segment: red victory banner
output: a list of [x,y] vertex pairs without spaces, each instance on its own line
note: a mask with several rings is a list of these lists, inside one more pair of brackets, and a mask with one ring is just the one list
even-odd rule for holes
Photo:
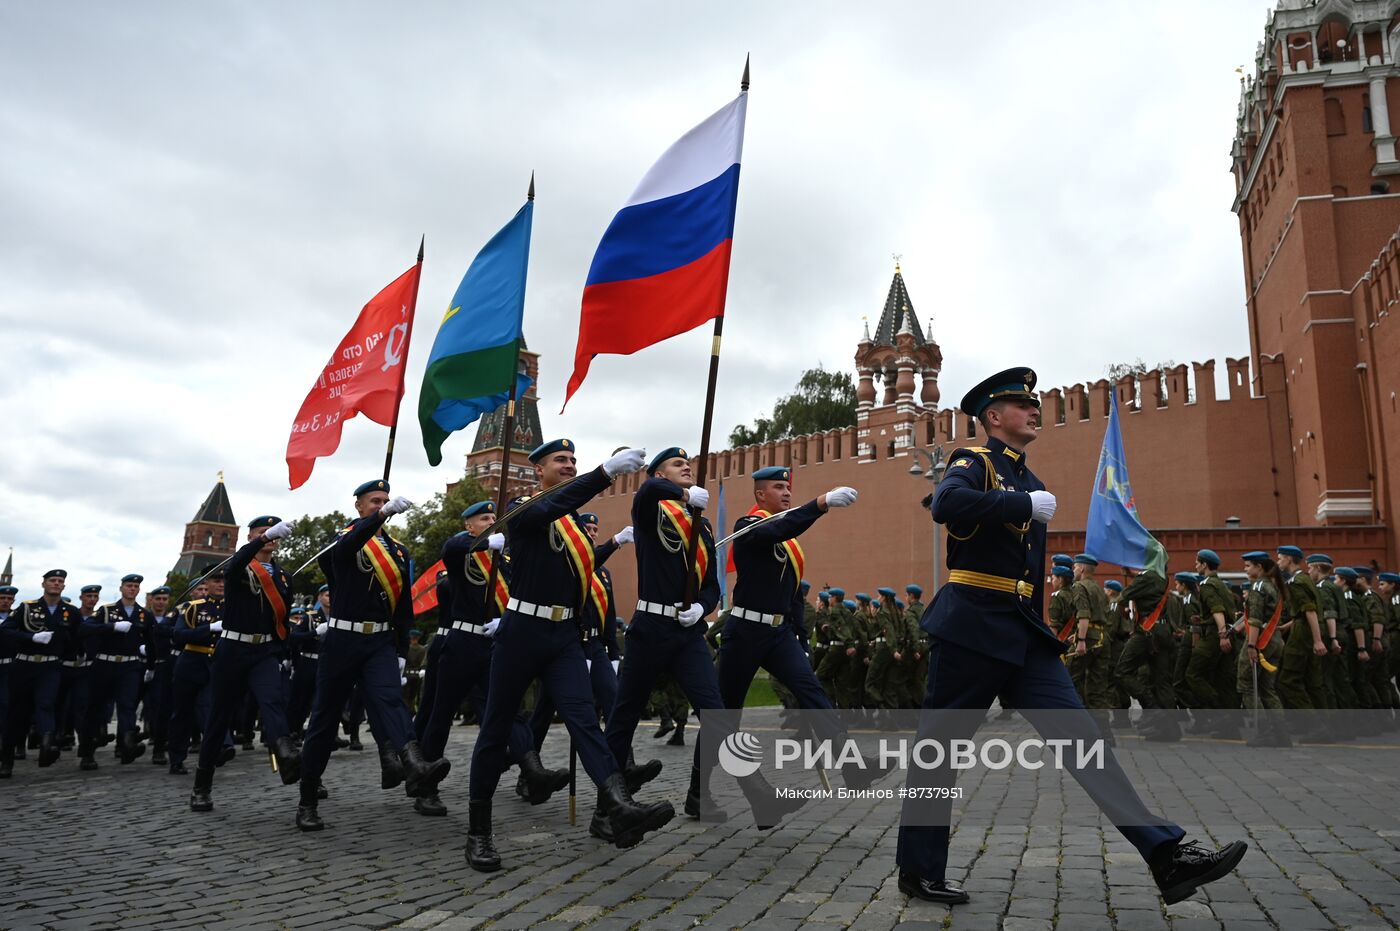
[[293,423],[286,454],[291,490],[299,487],[310,477],[316,459],[333,454],[339,446],[343,423],[361,413],[374,422],[393,428],[403,390],[403,378],[421,270],[421,260],[375,296],[362,310],[353,326],[341,341],[302,404]]
[[422,614],[438,605],[438,598],[436,585],[438,572],[445,569],[444,561],[440,560],[415,579],[411,590],[413,601],[413,612],[414,616]]

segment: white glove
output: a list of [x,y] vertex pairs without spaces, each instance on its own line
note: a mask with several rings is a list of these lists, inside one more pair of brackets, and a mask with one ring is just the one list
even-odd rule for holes
[[325,636],[329,628],[328,622],[323,621],[317,624],[315,630],[318,638]]
[[141,644],[139,647],[139,655],[143,657],[147,657],[147,648],[145,644]]
[[212,622],[209,626],[209,630],[214,633],[221,633],[224,626],[221,620]]
[[703,617],[704,609],[702,605],[698,603],[692,603],[690,607],[679,611],[678,616],[679,623],[684,627],[689,627],[695,624]]
[[488,538],[488,546],[490,550],[499,552],[504,548],[505,542],[505,536],[501,533],[491,533]]
[[265,531],[264,536],[269,539],[274,540],[281,539],[292,534],[293,526],[291,522],[284,520]]
[[1029,493],[1032,507],[1032,519],[1044,523],[1048,523],[1056,513],[1057,503],[1055,495],[1048,491],[1038,490]]
[[401,687],[406,686],[407,682],[407,677],[401,675],[400,680]]
[[586,666],[586,671],[591,672],[591,660],[587,659],[585,660]]
[[483,625],[483,630],[488,637],[494,637],[502,619],[496,618]]
[[146,683],[151,683],[154,679],[154,670],[146,670],[143,677],[143,681]]
[[37,632],[32,635],[32,641],[37,644],[46,645],[51,642],[53,635],[52,631],[45,630]]
[[847,486],[839,486],[826,493],[826,503],[829,508],[839,508],[846,507],[854,503],[858,494],[855,489]]
[[396,496],[390,501],[382,506],[380,513],[388,517],[405,512],[413,507],[413,503],[406,498],[401,496]]
[[707,490],[700,486],[696,485],[691,487],[687,493],[687,503],[692,507],[699,509],[703,509],[709,504],[709,494]]
[[114,622],[114,628],[117,633],[121,633],[123,634],[129,632],[132,626],[131,622],[124,620],[121,620]]
[[617,674],[619,670],[620,660],[612,660],[611,662],[613,669],[614,673]]
[[640,471],[645,463],[645,449],[634,449],[627,449],[612,456],[603,465],[603,469],[610,479],[622,474],[630,474]]
[[398,668],[402,678],[402,676],[406,667],[406,657],[398,657]]
[[613,538],[615,543],[620,546],[633,543],[634,539],[634,529],[631,525],[621,529]]

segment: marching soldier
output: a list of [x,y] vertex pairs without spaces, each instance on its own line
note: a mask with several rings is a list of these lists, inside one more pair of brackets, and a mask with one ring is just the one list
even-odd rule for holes
[[[1355,644],[1347,629],[1347,613],[1342,590],[1332,578],[1333,564],[1330,556],[1318,553],[1307,555],[1306,570],[1315,588],[1319,614],[1328,651],[1324,664],[1324,683],[1332,706],[1340,711],[1358,708],[1357,697],[1351,678],[1351,659],[1355,651]],[[1356,736],[1353,716],[1340,713],[1331,716],[1330,730],[1336,738],[1344,740]]]
[[1329,650],[1324,640],[1316,586],[1304,570],[1304,560],[1301,548],[1283,544],[1276,549],[1277,566],[1286,586],[1282,594],[1285,600],[1285,621],[1280,629],[1286,631],[1280,667],[1277,676],[1277,687],[1281,704],[1298,718],[1292,730],[1301,739],[1330,742],[1334,739],[1330,725],[1321,713],[1297,715],[1296,712],[1325,712],[1328,708],[1328,699],[1324,687],[1324,664]]
[[1282,707],[1276,688],[1276,671],[1282,660],[1283,649],[1275,632],[1286,607],[1283,592],[1286,584],[1269,555],[1262,551],[1252,551],[1242,556],[1250,583],[1246,594],[1245,623],[1245,648],[1237,661],[1237,689],[1243,700],[1246,711],[1253,712],[1259,722],[1257,734],[1248,741],[1250,746],[1290,747],[1292,743],[1283,720]]
[[284,786],[296,783],[300,777],[300,753],[292,743],[286,717],[282,664],[288,655],[290,576],[274,559],[280,540],[292,533],[292,523],[270,515],[256,518],[248,524],[248,539],[228,561],[225,570],[225,604],[222,630],[211,663],[211,707],[198,758],[189,808],[196,813],[213,810],[211,795],[214,770],[223,760],[223,739],[248,693],[256,702],[277,771]]
[[849,631],[849,610],[844,599],[845,593],[841,587],[828,588],[830,608],[826,620],[828,635],[828,649],[815,671],[820,684],[837,707],[848,707],[842,700],[844,696],[838,685],[843,679],[847,662]]
[[1085,705],[1098,723],[1106,743],[1111,747],[1115,743],[1110,726],[1109,711],[1118,704],[1110,665],[1113,654],[1108,626],[1108,597],[1093,576],[1099,562],[1086,552],[1073,557],[1073,574],[1075,578],[1072,590],[1078,625],[1073,653],[1078,674],[1084,683]]
[[1051,570],[1050,582],[1051,586],[1047,614],[1048,625],[1064,645],[1063,661],[1071,673],[1071,680],[1080,699],[1087,707],[1084,672],[1085,664],[1080,657],[1072,655],[1073,646],[1077,641],[1076,633],[1078,624],[1073,592],[1074,572],[1070,565],[1054,564]]
[[170,714],[172,633],[175,616],[169,612],[170,586],[162,585],[148,591],[146,606],[154,618],[146,651],[147,668],[145,674],[147,685],[142,703],[146,728],[151,737],[152,765],[168,765],[168,727]]
[[1201,612],[1201,634],[1193,649],[1186,673],[1188,688],[1201,704],[1198,716],[1202,729],[1210,726],[1212,736],[1227,739],[1238,739],[1239,733],[1233,710],[1239,707],[1239,696],[1235,689],[1235,657],[1231,631],[1236,609],[1234,598],[1226,584],[1217,576],[1221,559],[1213,550],[1201,549],[1196,556],[1195,572],[1203,577],[1199,589]]
[[[671,820],[675,813],[668,802],[641,806],[633,800],[626,781],[598,726],[593,696],[577,627],[572,622],[588,594],[594,570],[594,546],[577,522],[576,510],[610,485],[619,476],[641,470],[646,452],[634,448],[615,454],[596,470],[576,476],[575,446],[571,440],[559,439],[541,445],[529,455],[540,479],[541,494],[520,504],[510,516],[511,596],[495,636],[487,701],[471,764],[467,861],[476,871],[497,871],[501,864],[491,832],[491,805],[500,777],[508,764],[508,739],[515,713],[530,683],[538,678],[563,717],[583,765],[597,787],[617,848],[630,847]],[[571,478],[570,485],[554,494],[549,490]]]
[[898,688],[903,679],[904,648],[902,642],[903,615],[895,606],[895,592],[892,588],[882,587],[878,591],[882,601],[873,621],[870,662],[863,687],[864,693],[870,697],[872,707],[889,711],[900,707]]
[[292,679],[287,706],[287,720],[294,740],[302,741],[315,693],[320,645],[329,621],[329,584],[322,584],[317,591],[317,602],[298,619],[289,634],[292,652]]
[[[980,421],[988,436],[986,446],[955,449],[946,475],[929,500],[933,519],[948,526],[948,584],[940,590],[922,623],[932,639],[931,671],[923,708],[941,713],[924,715],[918,738],[970,739],[997,694],[1003,692],[1043,737],[1093,743],[1100,729],[1083,708],[1060,658],[1063,646],[1041,617],[1046,529],[1056,510],[1055,498],[1027,466],[1024,447],[1037,438],[1040,414],[1033,370],[1013,368],[974,386],[959,407]],[[1239,841],[1216,853],[1183,842],[1184,830],[1148,812],[1110,750],[1106,750],[1102,768],[1074,768],[1071,773],[1144,858],[1166,903],[1186,899],[1195,889],[1233,869],[1248,848]],[[911,778],[927,776],[935,801],[906,801],[898,841],[899,889],[910,896],[951,905],[969,901],[968,893],[945,876],[951,817],[951,792],[939,798],[938,788],[951,787],[955,771],[947,763],[936,772],[911,768]],[[954,718],[949,709],[973,712]]]
[[[224,605],[224,570],[216,567],[191,594],[198,596],[184,605],[170,634],[175,657],[172,679],[168,758],[170,775],[188,775],[188,770],[184,764],[190,750],[191,736],[196,728],[201,735],[208,734],[210,703],[210,666],[218,637],[223,627]],[[222,734],[221,763],[232,759],[235,753],[230,735]]]
[[[818,602],[812,621],[812,647],[809,655],[811,660],[814,671],[819,669],[830,645],[830,592],[823,590],[817,594]],[[827,683],[822,682],[823,688],[827,689]]]
[[906,640],[913,652],[913,661],[910,665],[903,708],[916,708],[920,706],[928,671],[929,642],[927,634],[919,624],[926,607],[922,601],[923,588],[917,584],[911,583],[904,588],[910,599],[904,613],[904,620],[906,631]]
[[1176,717],[1176,697],[1172,683],[1176,636],[1185,626],[1181,604],[1170,592],[1165,578],[1155,570],[1149,568],[1139,573],[1122,592],[1119,609],[1134,629],[1120,655],[1116,673],[1143,707],[1142,734],[1145,740],[1168,742],[1180,740],[1181,734]]
[[40,735],[39,766],[51,766],[60,756],[55,705],[60,676],[59,659],[63,654],[70,631],[78,621],[80,609],[62,600],[67,574],[63,569],[53,569],[43,575],[43,597],[23,602],[0,623],[0,636],[14,653],[14,660],[9,666],[9,708],[3,739],[0,743],[0,777],[7,778],[11,775],[15,748],[26,740],[32,719]]
[[[1369,665],[1373,658],[1369,649],[1369,628],[1363,602],[1363,591],[1358,583],[1359,575],[1356,569],[1346,566],[1337,566],[1333,572],[1341,592],[1341,602],[1346,618],[1346,637],[1348,641],[1349,678],[1356,695],[1356,706],[1361,709],[1372,710],[1379,707],[1379,699],[1371,682]],[[1378,717],[1370,715],[1357,716],[1358,728],[1362,733],[1375,734],[1380,732]]]
[[[1385,663],[1384,676],[1384,683],[1390,694],[1390,704],[1393,709],[1400,709],[1400,693],[1396,690],[1395,677],[1400,670],[1400,665],[1397,661],[1397,654],[1400,650],[1400,574],[1392,572],[1382,572],[1377,575],[1377,593],[1387,609],[1387,614],[1382,641],[1383,647],[1382,657]],[[1400,727],[1400,716],[1392,720],[1392,727]]]
[[1106,612],[1105,641],[1108,647],[1110,692],[1114,700],[1111,716],[1113,727],[1128,727],[1132,724],[1130,715],[1131,697],[1129,684],[1119,675],[1118,664],[1122,651],[1134,629],[1122,597],[1124,589],[1123,583],[1110,578],[1103,583],[1103,590],[1108,603]]
[[108,703],[115,702],[118,726],[118,758],[122,764],[128,764],[146,753],[137,721],[137,705],[143,670],[142,660],[150,639],[155,616],[135,602],[144,578],[138,574],[128,574],[121,579],[119,600],[99,608],[95,614],[82,623],[85,652],[93,660],[88,715],[79,733],[80,745],[79,753],[83,769],[98,768],[93,753],[105,722]]
[[1388,606],[1372,588],[1373,571],[1370,567],[1356,566],[1357,579],[1352,584],[1357,592],[1365,619],[1364,633],[1368,644],[1367,680],[1371,690],[1375,696],[1375,708],[1384,713],[1378,716],[1381,729],[1387,729],[1395,724],[1392,710],[1400,706],[1400,697],[1396,697],[1394,688],[1389,679],[1389,658],[1387,654],[1386,633],[1391,624]]
[[[15,652],[7,637],[0,635],[0,743],[3,743],[3,736],[8,716],[9,688],[9,668],[12,664]],[[2,585],[0,589],[0,630],[3,630],[3,623],[10,615],[18,589],[12,585]],[[10,771],[6,770],[3,775],[8,776]]]
[[60,665],[60,684],[57,706],[58,722],[62,749],[71,750],[86,721],[91,690],[91,675],[92,657],[86,654],[81,629],[82,623],[96,614],[102,586],[95,584],[81,586],[79,601],[79,619],[69,632]]
[[1201,702],[1189,689],[1185,679],[1186,670],[1192,650],[1202,635],[1201,622],[1201,611],[1198,594],[1200,579],[1194,572],[1176,572],[1173,577],[1174,587],[1181,604],[1184,633],[1177,647],[1173,681],[1180,706],[1195,710],[1201,707]]

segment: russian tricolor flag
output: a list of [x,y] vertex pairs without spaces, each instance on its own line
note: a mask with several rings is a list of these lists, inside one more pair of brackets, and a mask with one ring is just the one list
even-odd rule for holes
[[607,229],[594,256],[583,295],[581,320],[574,369],[566,390],[565,405],[585,379],[593,357],[599,354],[629,354],[694,328],[724,314],[745,122],[747,91],[681,137],[655,163]]

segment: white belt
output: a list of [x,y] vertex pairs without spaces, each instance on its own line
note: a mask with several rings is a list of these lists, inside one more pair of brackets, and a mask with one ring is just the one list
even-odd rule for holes
[[273,640],[274,636],[271,634],[252,634],[224,629],[222,632],[222,638],[228,640],[256,645]]
[[131,661],[139,660],[140,656],[132,656],[117,654],[98,653],[94,656],[96,660],[114,663],[121,663]]
[[0,665],[7,665],[12,662],[12,658],[8,657],[0,657]]
[[885,637],[877,637],[871,642],[878,644],[887,642]]
[[416,669],[412,670],[407,670],[407,677],[418,678],[422,678],[424,675],[424,670],[420,669]]
[[563,621],[572,619],[574,611],[571,607],[556,605],[538,605],[512,597],[508,601],[507,610],[552,621]]
[[465,621],[453,621],[450,626],[451,630],[459,631],[484,636],[489,636],[486,631],[484,625],[480,625]]
[[736,607],[731,609],[731,615],[747,620],[764,624],[770,626],[780,626],[785,618],[783,614],[767,614]]
[[637,611],[661,616],[673,619],[677,619],[679,610],[677,606],[651,602],[643,600],[639,600],[637,604]]
[[49,655],[31,654],[19,654],[14,658],[19,661],[37,663],[42,663],[54,661],[59,659],[59,657]]
[[304,652],[300,654],[302,659],[317,660],[320,654],[316,653],[306,653]]
[[69,668],[86,668],[91,665],[91,660],[84,659],[82,660],[66,660],[62,661],[62,666]]
[[332,618],[327,623],[330,628],[369,635],[387,631],[390,627],[389,622],[354,622],[346,620]]

